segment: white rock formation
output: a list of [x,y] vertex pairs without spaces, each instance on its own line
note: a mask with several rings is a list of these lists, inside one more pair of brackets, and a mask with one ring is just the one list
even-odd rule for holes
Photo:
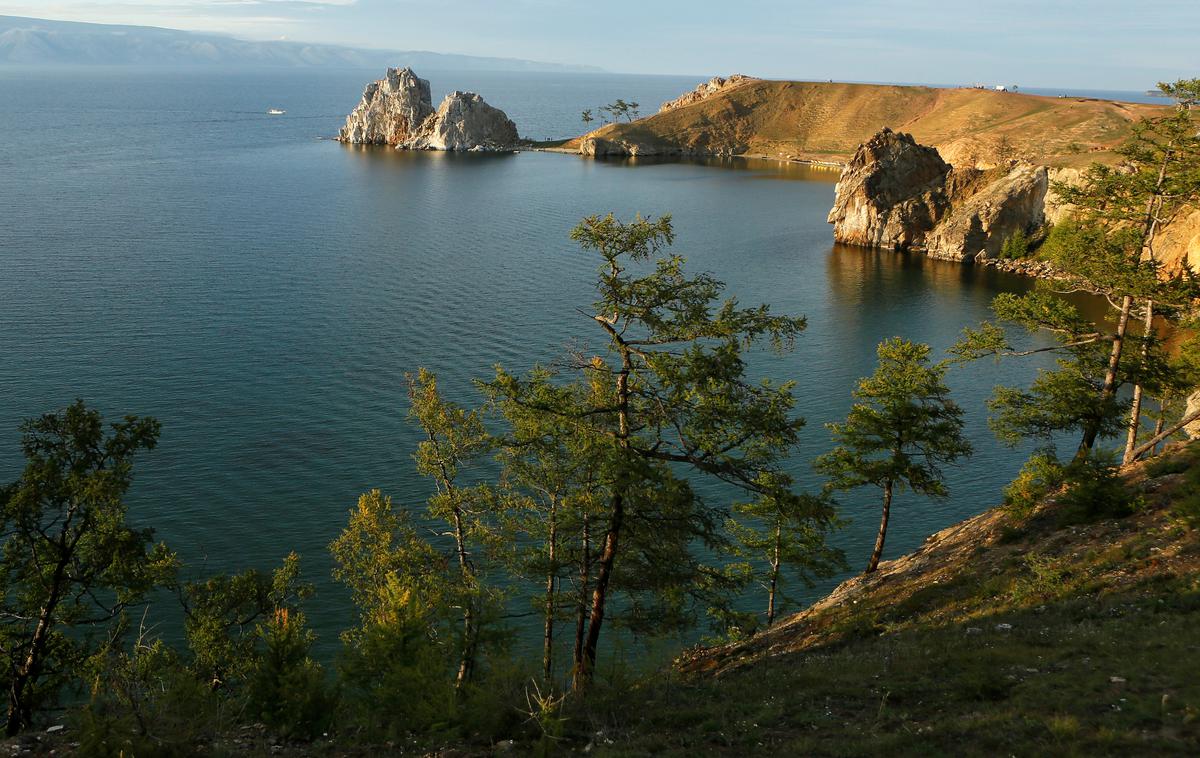
[[416,76],[412,70],[391,68],[385,78],[368,85],[359,104],[349,116],[338,136],[339,141],[355,144],[389,144],[401,149],[455,151],[505,151],[514,149],[519,141],[516,127],[504,112],[489,105],[478,94],[456,91],[447,95],[436,111],[432,108],[429,82]]
[[358,105],[349,116],[338,137],[340,141],[355,144],[384,144],[397,145],[410,140],[415,132],[433,113],[429,81],[420,78],[409,68],[398,69],[389,68],[385,78],[368,84]]
[[399,146],[412,149],[451,151],[490,151],[513,150],[519,139],[515,124],[500,110],[489,105],[478,94],[456,91],[447,95],[435,113],[423,123],[408,143]]

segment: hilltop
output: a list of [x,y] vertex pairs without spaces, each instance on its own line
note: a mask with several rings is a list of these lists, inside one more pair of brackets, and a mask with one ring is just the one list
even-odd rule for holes
[[987,166],[1016,157],[1053,166],[1079,166],[1113,157],[1110,151],[1129,135],[1130,125],[1139,118],[1164,113],[1163,106],[1079,98],[1058,98],[976,89],[747,79],[693,102],[629,123],[610,124],[564,144],[563,149],[614,155],[735,155],[845,164],[859,146],[883,127],[912,134],[920,143],[936,147],[949,163]]

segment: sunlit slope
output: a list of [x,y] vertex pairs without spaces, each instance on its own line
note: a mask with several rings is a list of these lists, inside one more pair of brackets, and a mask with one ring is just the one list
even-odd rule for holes
[[[637,148],[639,153],[672,152],[748,155],[835,162],[846,162],[858,146],[883,126],[912,133],[919,142],[936,146],[949,161],[987,164],[1016,156],[1053,165],[1076,165],[1112,157],[1110,150],[1128,136],[1131,123],[1142,117],[1165,111],[1161,106],[1077,98],[1056,98],[976,89],[757,80],[690,105],[627,124],[606,125],[590,135]],[[580,139],[568,144],[578,148]]]

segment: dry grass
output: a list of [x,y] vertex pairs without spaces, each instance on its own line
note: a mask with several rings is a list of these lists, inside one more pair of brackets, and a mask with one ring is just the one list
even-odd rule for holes
[[[1112,159],[1111,150],[1128,136],[1130,124],[1141,117],[1163,112],[1164,107],[1080,98],[1057,98],[962,88],[946,89],[923,87],[760,80],[735,88],[694,104],[628,124],[607,125],[596,131],[597,136],[654,147],[695,152],[727,153],[815,161],[846,162],[860,144],[884,126],[911,133],[919,142],[936,146],[951,163],[987,163],[1018,157],[1052,165],[1084,165],[1091,161]],[[578,148],[578,139],[566,144]]]

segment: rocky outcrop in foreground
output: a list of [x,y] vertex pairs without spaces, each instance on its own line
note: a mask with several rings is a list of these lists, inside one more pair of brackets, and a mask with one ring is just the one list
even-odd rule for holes
[[717,76],[706,82],[699,85],[693,90],[673,100],[664,102],[657,113],[663,113],[699,102],[727,90],[755,80],[755,78],[740,74],[733,74],[728,77]]
[[387,144],[401,149],[451,151],[507,151],[515,148],[519,140],[516,126],[503,111],[488,105],[478,94],[456,91],[448,94],[436,110],[432,106],[429,81],[419,78],[410,68],[398,69],[390,68],[385,78],[368,85],[359,104],[349,116],[338,136],[339,141],[354,144]]
[[961,261],[997,258],[1006,239],[1019,231],[1029,233],[1042,224],[1048,183],[1046,168],[1018,161],[992,169],[956,168],[945,162],[934,148],[918,145],[911,135],[884,129],[860,146],[840,177],[828,221],[834,225],[834,239],[840,243],[896,250],[921,250],[931,257]]

